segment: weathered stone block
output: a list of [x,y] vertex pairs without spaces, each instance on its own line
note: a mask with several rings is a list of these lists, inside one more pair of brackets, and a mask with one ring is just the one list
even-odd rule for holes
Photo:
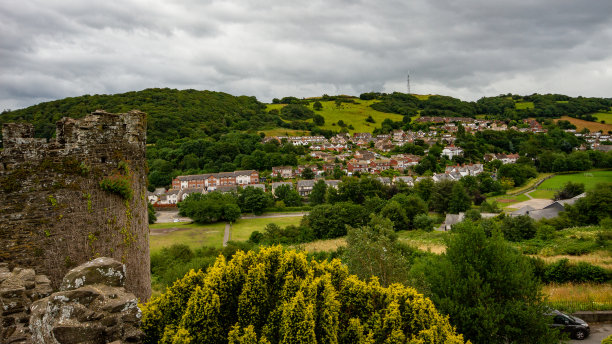
[[69,271],[63,279],[59,290],[69,290],[79,288],[85,285],[101,284],[110,286],[123,287],[125,282],[125,268],[123,264],[111,258],[102,257],[93,260]]

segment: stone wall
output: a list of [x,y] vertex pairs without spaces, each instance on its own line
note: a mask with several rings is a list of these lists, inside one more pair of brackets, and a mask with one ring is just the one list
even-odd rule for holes
[[150,296],[150,284],[146,190],[146,162],[145,157],[146,115],[138,110],[118,115],[97,111],[82,119],[64,118],[57,122],[56,138],[50,141],[34,138],[34,130],[30,124],[3,124],[4,150],[0,152],[0,262],[8,263],[8,267],[20,266],[34,269],[50,278],[52,287],[57,289],[66,272],[77,265],[100,256],[116,258],[127,266],[126,289],[145,302]]

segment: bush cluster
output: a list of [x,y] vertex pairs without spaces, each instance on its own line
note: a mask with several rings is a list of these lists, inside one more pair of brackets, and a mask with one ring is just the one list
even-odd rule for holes
[[366,283],[348,274],[347,268],[338,260],[318,262],[308,261],[305,254],[292,251],[283,251],[280,247],[262,248],[259,252],[237,252],[230,261],[220,256],[206,273],[191,271],[159,297],[153,299],[144,307],[142,325],[146,336],[145,343],[392,343],[463,343],[463,337],[457,334],[446,317],[439,314],[430,300],[417,293],[414,289],[395,284],[387,288],[381,287],[376,278]]

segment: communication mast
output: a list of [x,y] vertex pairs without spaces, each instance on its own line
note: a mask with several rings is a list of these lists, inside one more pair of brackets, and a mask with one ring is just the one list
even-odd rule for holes
[[410,77],[408,72],[407,77],[407,94],[411,94],[410,83]]

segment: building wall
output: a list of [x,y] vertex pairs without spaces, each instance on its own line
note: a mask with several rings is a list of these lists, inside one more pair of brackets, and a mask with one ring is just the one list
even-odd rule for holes
[[[113,257],[127,265],[126,288],[144,301],[150,297],[149,239],[147,218],[145,145],[146,137],[146,114],[137,111],[121,114],[113,114],[97,111],[81,119],[64,118],[57,122],[56,140],[33,139],[34,130],[30,124],[3,124],[4,150],[0,152],[0,262],[32,268],[50,277],[53,288],[58,288],[61,279],[69,269],[99,256]],[[127,192],[131,191],[133,197],[126,199],[115,192],[103,190],[100,181],[125,180]]]

